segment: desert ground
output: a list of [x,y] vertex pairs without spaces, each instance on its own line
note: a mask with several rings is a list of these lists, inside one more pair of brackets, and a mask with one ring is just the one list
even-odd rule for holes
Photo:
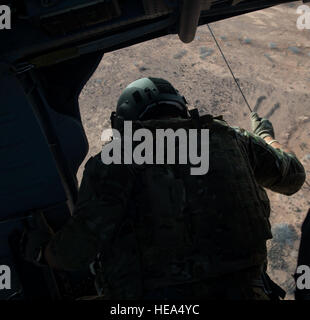
[[[217,39],[250,105],[260,116],[268,118],[273,123],[277,139],[286,146],[295,152],[305,167],[308,176],[310,168],[310,30],[300,30],[295,26],[298,16],[296,10],[301,1],[291,3],[220,21],[210,24]],[[101,132],[110,126],[109,118],[123,89],[131,82],[139,78],[149,76],[167,78],[187,99],[191,108],[197,107],[202,114],[209,113],[216,115],[223,115],[229,124],[250,129],[249,111],[210,34],[207,26],[198,27],[194,42],[184,45],[176,35],[170,35],[110,53],[105,54],[98,68],[81,93],[79,101],[83,124],[88,138],[90,148],[87,158],[100,152],[102,144],[101,139]],[[287,299],[293,299],[294,283],[292,276],[296,267],[301,225],[310,205],[310,186],[307,181],[298,193],[292,196],[286,196],[269,192],[272,209],[271,216],[273,239],[268,241],[269,273],[270,277],[287,291]],[[81,180],[84,163],[77,174]]]

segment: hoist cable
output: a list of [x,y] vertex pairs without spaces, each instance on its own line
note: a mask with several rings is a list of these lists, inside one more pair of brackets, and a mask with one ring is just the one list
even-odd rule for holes
[[249,104],[238,82],[234,75],[234,74],[220,46],[209,24],[207,24],[207,25],[212,36],[223,58],[234,80],[247,106],[251,113],[253,112],[252,109]]

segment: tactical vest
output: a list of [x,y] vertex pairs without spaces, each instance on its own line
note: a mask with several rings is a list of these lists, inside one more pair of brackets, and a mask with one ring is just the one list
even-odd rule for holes
[[269,221],[270,207],[266,192],[257,185],[245,148],[238,137],[236,131],[221,120],[206,115],[198,119],[182,120],[178,119],[145,121],[136,125],[153,130],[161,128],[209,129],[209,172],[204,175],[190,175],[191,164],[159,165],[148,165],[132,166],[137,176],[135,189],[131,199],[127,217],[115,237],[114,245],[110,252],[105,254],[103,261],[105,273],[106,291],[113,296],[126,299],[141,297],[145,291],[167,286],[198,281],[263,264],[266,258],[265,240],[272,238]]

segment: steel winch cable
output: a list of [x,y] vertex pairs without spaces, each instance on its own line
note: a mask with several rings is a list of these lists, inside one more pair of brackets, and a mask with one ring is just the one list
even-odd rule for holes
[[247,106],[251,113],[253,112],[252,109],[249,104],[235,76],[224,54],[212,30],[212,29],[208,23],[207,25],[211,35],[213,38],[227,66],[238,88]]

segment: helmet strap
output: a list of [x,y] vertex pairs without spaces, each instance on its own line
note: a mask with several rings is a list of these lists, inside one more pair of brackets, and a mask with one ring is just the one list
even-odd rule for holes
[[115,111],[114,110],[111,114],[110,118],[111,124],[112,129],[116,129],[122,132],[124,127],[124,118],[120,116],[117,116]]

